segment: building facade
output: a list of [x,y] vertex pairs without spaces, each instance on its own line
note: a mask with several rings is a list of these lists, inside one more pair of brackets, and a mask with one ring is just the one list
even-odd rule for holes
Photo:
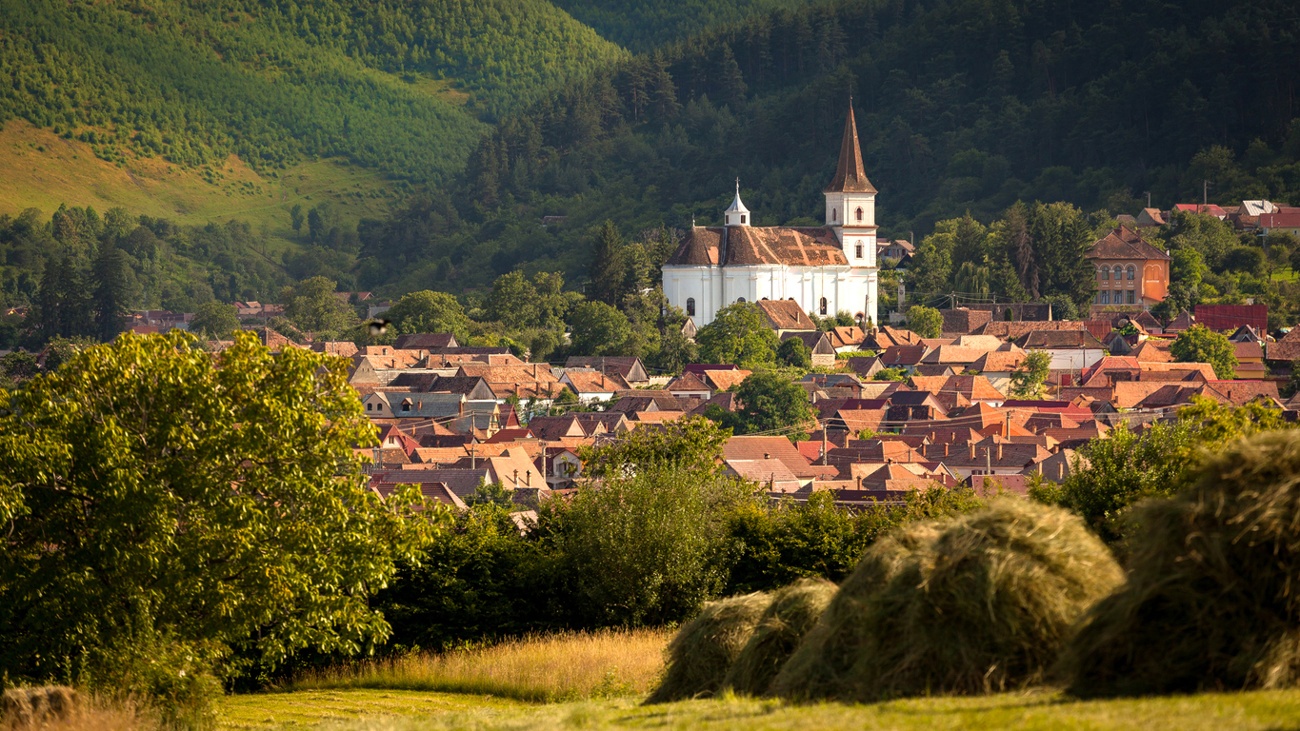
[[874,322],[877,313],[878,281],[875,212],[876,190],[865,174],[853,111],[850,105],[835,176],[825,190],[825,227],[755,227],[737,189],[734,200],[724,213],[724,227],[692,227],[688,235],[663,268],[663,288],[669,303],[682,309],[698,326],[708,325],[723,307],[739,302],[767,300],[794,300],[803,311],[823,317],[844,310],[863,323]]
[[1086,256],[1095,268],[1096,293],[1093,302],[1095,308],[1110,308],[1114,310],[1146,310],[1168,297],[1170,275],[1170,257],[1168,253],[1148,243],[1132,229],[1122,226],[1092,244]]

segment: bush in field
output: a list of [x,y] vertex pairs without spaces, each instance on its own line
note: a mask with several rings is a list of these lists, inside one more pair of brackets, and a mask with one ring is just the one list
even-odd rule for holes
[[730,668],[749,639],[773,597],[762,592],[723,599],[706,604],[698,616],[685,625],[672,640],[667,649],[667,666],[663,680],[647,699],[646,703],[660,703],[712,695],[721,687]]
[[83,348],[52,373],[35,377],[21,390],[0,396],[0,520],[7,528],[0,556],[0,671],[10,679],[106,684],[165,699],[202,696],[213,668],[239,648],[271,668],[304,648],[353,654],[387,638],[388,624],[368,603],[369,595],[392,578],[397,557],[414,555],[436,523],[410,519],[406,511],[417,497],[405,492],[383,504],[368,488],[355,447],[376,441],[340,359],[294,348],[273,356],[249,333],[241,333],[218,357],[198,349],[192,335],[122,336],[112,344]]
[[1092,610],[1066,652],[1061,664],[1071,692],[1083,696],[1136,695],[1300,686],[1300,471],[1300,433],[1270,432],[1239,441],[1208,463],[1196,485],[1171,499],[1151,502],[1137,511],[1128,582]]
[[816,623],[836,592],[836,585],[823,579],[803,579],[773,593],[771,602],[760,618],[752,634],[732,664],[725,678],[724,686],[740,693],[759,696],[768,694],[772,681],[806,634]]
[[1040,682],[1054,663],[1078,618],[1122,581],[1122,573],[1107,547],[1069,512],[1016,499],[1002,499],[982,511],[940,523],[917,525],[873,547],[854,576],[843,586],[819,623],[778,677],[775,691],[793,697],[825,697],[858,701],[933,693],[983,693],[1018,688]]

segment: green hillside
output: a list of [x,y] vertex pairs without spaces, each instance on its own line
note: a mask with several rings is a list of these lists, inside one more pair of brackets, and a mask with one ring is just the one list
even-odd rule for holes
[[[1084,0],[1065,6],[1020,0],[830,2],[796,12],[779,11],[642,56],[570,87],[501,125],[470,158],[465,182],[441,204],[420,199],[367,242],[379,272],[439,261],[427,274],[445,274],[447,287],[522,265],[583,273],[591,227],[609,216],[626,231],[718,221],[736,176],[757,223],[811,222],[821,211],[821,190],[831,175],[850,91],[854,93],[867,170],[880,192],[878,215],[885,235],[925,235],[937,220],[969,212],[988,221],[1019,199],[1072,202],[1089,210],[1136,213],[1149,190],[1157,207],[1198,198],[1207,179],[1212,201],[1264,197],[1300,203],[1300,132],[1294,69],[1300,68],[1300,17],[1286,0],[1183,3],[1176,10],[1159,0],[1124,3]],[[543,229],[535,224],[543,215],[568,216],[563,225]],[[453,205],[465,223],[448,227],[445,205]]]

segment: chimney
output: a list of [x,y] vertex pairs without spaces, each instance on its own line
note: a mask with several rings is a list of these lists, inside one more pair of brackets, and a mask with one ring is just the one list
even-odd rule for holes
[[526,487],[530,487],[530,472],[525,471],[524,476],[524,484]]
[[517,488],[519,484],[519,472],[517,468],[513,472],[513,478],[514,486]]

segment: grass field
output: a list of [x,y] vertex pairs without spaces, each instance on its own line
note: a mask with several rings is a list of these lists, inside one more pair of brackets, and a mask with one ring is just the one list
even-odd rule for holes
[[409,691],[349,690],[232,696],[221,703],[221,729],[288,729],[320,727],[334,729],[404,731],[598,729],[742,729],[746,731],[797,729],[868,729],[884,731],[1043,729],[1131,729],[1135,731],[1239,729],[1243,731],[1300,729],[1300,691],[1213,694],[1179,697],[1075,702],[1048,691],[969,698],[916,699],[857,706],[833,704],[794,706],[779,702],[732,698],[690,701],[656,706],[640,706],[638,697],[539,705],[485,697]]
[[430,654],[350,665],[298,678],[291,686],[291,690],[354,689],[377,689],[481,694],[537,702],[548,702],[630,695],[645,696],[656,682],[663,667],[663,650],[672,633],[664,630],[635,630],[550,635],[510,642],[480,650],[462,651],[439,655]]
[[352,221],[384,214],[393,203],[404,199],[392,181],[373,171],[333,160],[305,162],[282,171],[274,178],[261,176],[234,156],[205,170],[187,169],[156,158],[130,158],[122,165],[97,158],[89,144],[59,136],[20,120],[11,120],[0,127],[0,214],[14,214],[31,206],[51,215],[62,202],[70,206],[93,206],[100,212],[118,205],[134,213],[167,218],[181,224],[203,224],[237,219],[286,242],[292,237],[289,210],[296,202],[305,210],[327,199],[337,204],[344,218]]

